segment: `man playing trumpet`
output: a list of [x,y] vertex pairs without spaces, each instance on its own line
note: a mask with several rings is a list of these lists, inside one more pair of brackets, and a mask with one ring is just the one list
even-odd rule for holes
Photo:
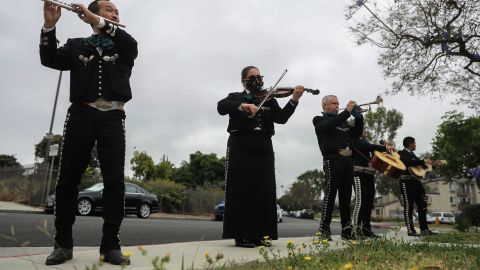
[[[331,240],[330,224],[332,219],[332,214],[337,191],[338,189],[342,231],[341,236],[344,239],[353,239],[352,228],[350,220],[350,205],[353,177],[353,172],[352,147],[351,138],[360,136],[363,129],[363,117],[360,111],[362,109],[353,101],[349,101],[344,111],[338,114],[339,104],[337,97],[333,95],[327,95],[322,99],[323,115],[314,117],[313,122],[319,145],[323,158],[323,167],[326,179],[326,186],[321,208],[321,218],[319,231],[323,239]],[[355,123],[353,127],[347,124],[347,120],[352,114],[355,118]]]
[[127,33],[105,19],[115,22],[119,21],[118,9],[111,1],[92,1],[88,7],[80,4],[73,4],[72,7],[78,10],[80,19],[92,27],[93,35],[87,38],[70,38],[64,46],[57,48],[56,37],[56,25],[61,15],[61,7],[50,3],[44,3],[44,24],[41,32],[40,45],[40,57],[42,65],[53,69],[70,71],[70,105],[64,127],[59,175],[56,187],[54,250],[46,260],[46,265],[56,265],[71,259],[73,246],[72,229],[75,219],[75,210],[81,177],[89,162],[91,150],[96,143],[103,181],[103,235],[100,247],[101,260],[118,265],[130,264],[128,257],[123,256],[120,249],[119,231],[124,215],[125,110],[123,105],[132,98],[129,80],[137,53],[137,42]]

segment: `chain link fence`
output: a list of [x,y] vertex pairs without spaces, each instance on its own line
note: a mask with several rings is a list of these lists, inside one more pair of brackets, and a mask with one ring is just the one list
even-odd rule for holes
[[0,200],[5,201],[10,201],[33,205],[41,205],[43,200],[43,196],[46,192],[47,176],[47,170],[45,165],[37,164],[28,167],[14,167],[10,168],[8,167],[0,168]]

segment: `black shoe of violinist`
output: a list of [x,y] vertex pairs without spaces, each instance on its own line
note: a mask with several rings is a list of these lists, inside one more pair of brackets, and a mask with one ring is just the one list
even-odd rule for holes
[[239,247],[250,248],[254,248],[256,246],[254,241],[247,239],[235,239],[235,246]]

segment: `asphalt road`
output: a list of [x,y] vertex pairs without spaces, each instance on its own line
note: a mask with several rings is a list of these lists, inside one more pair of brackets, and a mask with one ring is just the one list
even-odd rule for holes
[[[195,220],[163,219],[142,219],[132,216],[124,219],[120,235],[123,246],[162,244],[166,243],[221,239],[223,222]],[[52,246],[53,224],[53,216],[44,214],[16,213],[0,213],[0,247],[18,247],[24,244],[31,247],[45,247]],[[77,216],[73,229],[74,246],[99,246],[101,238],[101,230],[103,219],[99,216],[93,216],[83,217]],[[320,221],[284,217],[283,222],[278,224],[279,237],[295,237],[310,236],[314,234],[318,228]],[[333,222],[331,228],[333,234],[340,234],[340,224]]]

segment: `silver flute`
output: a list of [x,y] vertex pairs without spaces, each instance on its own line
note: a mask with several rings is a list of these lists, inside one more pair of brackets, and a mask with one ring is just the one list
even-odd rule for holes
[[[47,3],[53,4],[66,9],[80,15],[82,13],[80,10],[76,9],[69,4],[56,0],[41,0]],[[117,22],[107,19],[101,16],[94,14],[98,17],[103,19],[107,22],[111,23],[120,27],[121,27],[125,28],[126,26]]]

